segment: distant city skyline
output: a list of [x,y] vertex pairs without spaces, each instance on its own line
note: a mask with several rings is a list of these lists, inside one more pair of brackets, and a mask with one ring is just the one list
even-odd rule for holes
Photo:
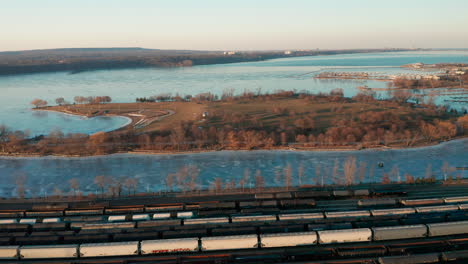
[[156,0],[79,0],[16,0],[3,3],[0,12],[1,36],[0,51],[63,48],[119,47],[140,47],[154,49],[223,50],[271,50],[381,48],[468,48],[468,1],[464,0],[413,0],[409,1],[341,0],[330,1],[304,0],[281,1],[277,0],[245,0],[229,1],[201,0],[197,1],[187,0],[160,1]]

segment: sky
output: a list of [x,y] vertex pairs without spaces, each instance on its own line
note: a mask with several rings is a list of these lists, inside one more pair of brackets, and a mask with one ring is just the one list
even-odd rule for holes
[[406,48],[468,48],[468,0],[462,0],[281,0],[105,0],[0,0],[0,51],[59,48],[112,47],[139,47],[161,49],[224,50],[340,49],[397,47]]

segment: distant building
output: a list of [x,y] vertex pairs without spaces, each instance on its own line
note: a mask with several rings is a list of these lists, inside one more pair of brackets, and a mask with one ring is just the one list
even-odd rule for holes
[[234,51],[226,51],[225,50],[224,55],[234,55],[237,53]]
[[203,112],[202,117],[204,118],[208,117],[209,113],[207,112]]
[[288,51],[290,50],[286,51],[283,53],[286,55],[291,55],[292,53],[292,51]]

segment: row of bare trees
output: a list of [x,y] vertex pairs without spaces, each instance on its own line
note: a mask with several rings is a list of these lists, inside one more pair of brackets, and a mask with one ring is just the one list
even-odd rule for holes
[[[380,177],[376,179],[375,174],[376,165],[369,165],[363,161],[358,162],[355,156],[350,156],[341,163],[336,159],[331,167],[325,167],[317,163],[312,170],[307,170],[301,162],[295,170],[288,162],[283,168],[279,168],[272,175],[264,176],[260,170],[252,172],[250,168],[245,168],[242,178],[236,179],[224,179],[220,177],[216,177],[210,181],[208,185],[203,185],[200,181],[200,169],[194,165],[186,165],[179,168],[176,172],[167,174],[165,181],[165,191],[192,192],[207,190],[217,193],[225,191],[248,191],[253,190],[260,191],[266,187],[266,182],[282,187],[288,190],[295,186],[311,185],[316,186],[334,185],[347,186],[368,182],[375,183],[379,182],[383,184],[400,183],[414,184],[423,183],[436,183],[436,176],[432,168],[432,164],[427,165],[424,176],[416,178],[408,173],[402,174],[396,164],[388,171],[382,168],[378,168]],[[133,177],[116,177],[99,175],[94,178],[94,185],[97,191],[102,197],[118,197],[122,195],[135,195],[138,190],[139,180]],[[82,196],[79,178],[73,178],[68,181],[69,187],[67,192],[55,187],[53,194],[57,196],[71,195],[76,196]],[[449,166],[448,162],[444,162],[442,166],[441,171],[444,181],[449,182],[461,179],[461,174],[457,172],[456,168]],[[18,172],[15,176],[16,192],[19,197],[24,199],[27,187],[27,174]]]

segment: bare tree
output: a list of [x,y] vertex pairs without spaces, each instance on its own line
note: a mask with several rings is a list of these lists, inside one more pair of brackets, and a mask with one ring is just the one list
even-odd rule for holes
[[447,161],[444,161],[443,163],[442,170],[444,178],[444,181],[448,180],[447,179],[448,174],[450,170],[450,169],[449,165]]
[[259,170],[257,170],[255,176],[255,188],[258,190],[262,190],[264,188],[265,184],[263,176],[261,175],[261,171]]
[[19,198],[24,198],[25,196],[25,185],[27,180],[27,176],[26,174],[22,172],[18,172],[15,176],[15,182],[17,189],[16,191]]
[[127,188],[128,192],[133,191],[133,193],[135,196],[138,183],[138,180],[135,178],[127,178],[124,182],[124,186]]
[[391,179],[395,179],[398,183],[402,181],[401,180],[399,170],[397,165],[394,165],[392,168],[391,172],[390,173],[390,177]]
[[302,163],[301,162],[298,168],[298,183],[300,187],[303,183],[304,171],[304,167]]
[[290,164],[288,162],[288,164],[284,170],[284,183],[287,190],[291,187],[292,177],[292,168]]
[[107,180],[105,176],[103,175],[99,175],[95,177],[94,182],[100,189],[101,191],[101,195],[104,195],[104,189],[107,182]]
[[360,183],[363,183],[365,178],[366,170],[367,165],[366,162],[361,161],[359,164],[359,169],[358,171],[359,175],[359,179]]
[[432,178],[433,175],[432,170],[432,164],[429,163],[426,168],[425,174],[425,178],[428,179]]
[[57,98],[55,100],[56,104],[61,105],[65,103],[65,99],[62,97]]
[[317,164],[315,168],[315,175],[317,184],[319,181],[321,186],[325,185],[324,184],[324,182],[323,175],[321,173],[321,168],[320,164]]
[[353,184],[355,180],[356,170],[356,158],[353,156],[349,157],[348,157],[344,165],[344,173],[346,184],[347,185],[351,185]]
[[339,178],[338,177],[339,164],[337,159],[335,159],[333,168],[332,169],[332,180],[334,184],[339,184],[340,182]]
[[78,179],[74,178],[70,179],[69,182],[70,187],[74,192],[75,197],[77,193],[77,190],[78,192],[80,186],[79,183]]
[[173,173],[169,173],[168,175],[167,173],[166,180],[166,185],[168,189],[168,191],[173,191],[173,189],[175,181],[175,174]]
[[47,105],[47,101],[40,99],[33,99],[35,100],[31,101],[31,104],[35,106],[36,108],[43,107]]

